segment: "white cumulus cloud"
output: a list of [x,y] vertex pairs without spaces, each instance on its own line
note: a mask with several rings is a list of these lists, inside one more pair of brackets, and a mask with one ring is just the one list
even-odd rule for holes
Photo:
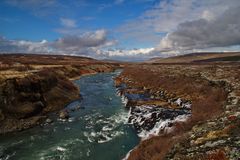
[[3,37],[0,37],[0,52],[3,53],[43,53],[51,51],[49,49],[48,42],[45,40],[40,41],[36,42],[23,40],[9,40]]
[[228,9],[236,6],[240,5],[240,0],[170,0],[172,1],[166,0],[162,0],[160,1],[156,1],[154,6],[148,9],[144,12],[138,17],[127,21],[116,30],[116,32],[120,32],[122,39],[129,39],[137,41],[140,43],[147,43],[151,42],[153,44],[157,44],[162,37],[168,33],[172,32],[177,29],[178,25],[185,22],[190,21],[197,20],[201,18],[207,20],[212,20],[220,15]]
[[215,18],[201,19],[190,21],[185,22],[180,24],[175,31],[171,32],[166,36],[162,39],[159,45],[156,49],[160,51],[183,50],[181,51],[197,49],[202,49],[214,47],[227,47],[235,45],[240,45],[240,19],[238,18],[240,14],[240,5],[235,7],[231,7],[222,14]]
[[107,35],[107,31],[103,29],[99,30],[98,30],[91,32],[86,32],[82,34],[76,35],[67,35],[56,40],[52,42],[49,42],[45,40],[34,42],[35,41],[17,40],[9,40],[3,37],[0,37],[0,53],[49,53],[49,54],[53,53],[76,55],[80,55],[91,56],[95,58],[101,58],[102,55],[97,54],[99,51],[107,47],[114,46],[117,42],[117,41],[113,39],[109,39]]

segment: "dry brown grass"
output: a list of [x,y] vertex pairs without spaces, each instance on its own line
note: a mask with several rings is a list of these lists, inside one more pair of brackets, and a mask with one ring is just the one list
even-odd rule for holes
[[216,84],[213,82],[208,81],[208,80],[201,76],[202,72],[206,72],[210,74],[216,74],[217,66],[196,66],[186,65],[182,66],[176,65],[141,65],[133,65],[124,69],[124,70],[121,76],[130,87],[143,87],[149,88],[153,92],[161,90],[165,90],[167,95],[176,95],[184,99],[192,101],[192,114],[191,118],[186,122],[173,124],[175,125],[175,130],[169,135],[154,137],[145,141],[141,142],[137,149],[133,150],[130,155],[129,160],[153,160],[157,159],[159,160],[163,159],[165,155],[179,139],[184,139],[185,132],[191,129],[193,125],[194,125],[200,121],[205,121],[213,118],[219,115],[223,112],[223,107],[226,102],[227,94],[228,94],[224,89],[224,84]]

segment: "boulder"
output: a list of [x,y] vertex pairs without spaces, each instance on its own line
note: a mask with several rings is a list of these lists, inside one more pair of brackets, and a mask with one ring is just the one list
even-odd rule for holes
[[69,114],[67,110],[63,110],[59,112],[59,118],[62,119],[68,119],[69,118]]

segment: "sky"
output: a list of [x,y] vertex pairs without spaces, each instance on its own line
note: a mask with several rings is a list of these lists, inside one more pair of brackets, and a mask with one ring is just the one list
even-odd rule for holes
[[109,59],[135,61],[144,60],[155,57],[165,57],[194,52],[204,52],[209,51],[213,52],[236,51],[240,51],[240,0],[137,0],[0,0],[0,53],[28,53],[77,55],[91,57],[99,59]]

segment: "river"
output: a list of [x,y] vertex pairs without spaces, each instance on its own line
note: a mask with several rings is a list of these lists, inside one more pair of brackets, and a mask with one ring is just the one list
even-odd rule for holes
[[70,119],[67,121],[62,121],[58,119],[56,114],[51,114],[50,116],[54,123],[36,127],[23,131],[0,136],[0,160],[4,160],[8,159],[13,160],[118,160],[123,158],[127,153],[131,149],[138,144],[140,140],[132,126],[127,123],[128,112],[124,107],[119,96],[117,96],[115,87],[114,86],[113,78],[121,72],[119,71],[109,73],[101,73],[93,75],[84,76],[74,82],[75,84],[79,86],[82,99],[73,102],[66,106],[70,110],[80,105],[83,109],[77,110],[70,112]]

